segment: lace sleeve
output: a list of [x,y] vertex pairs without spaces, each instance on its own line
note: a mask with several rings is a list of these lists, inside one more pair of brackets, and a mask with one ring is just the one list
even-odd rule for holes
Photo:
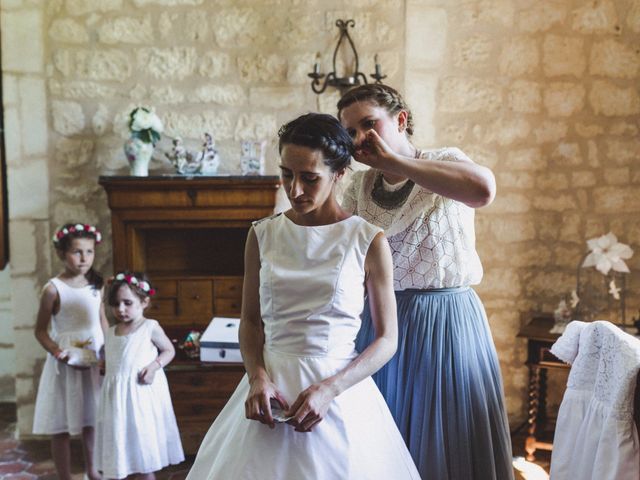
[[564,332],[558,340],[551,346],[551,353],[564,362],[570,364],[572,364],[578,354],[580,335],[587,323],[580,321],[572,321],[567,326]]
[[426,151],[426,157],[433,160],[446,161],[473,162],[463,151],[456,147],[446,147],[440,149],[434,150],[430,150]]

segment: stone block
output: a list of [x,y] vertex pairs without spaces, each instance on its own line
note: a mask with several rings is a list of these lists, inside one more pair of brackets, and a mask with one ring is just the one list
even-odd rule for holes
[[132,72],[132,66],[127,54],[119,50],[83,50],[76,53],[74,57],[76,70],[78,77],[85,79],[106,81],[107,80],[116,80],[121,82],[129,78]]
[[195,90],[195,99],[204,103],[215,103],[223,105],[235,106],[240,107],[246,104],[247,100],[247,95],[243,87],[239,85],[206,85],[200,87]]
[[161,6],[181,6],[185,5],[190,6],[202,5],[205,0],[132,0],[136,7],[143,7],[156,5]]
[[96,82],[86,81],[60,81],[56,79],[50,79],[48,84],[50,94],[56,96],[72,99],[83,99],[110,98],[116,96],[116,91],[115,89]]
[[605,183],[609,185],[626,185],[630,183],[631,177],[630,171],[628,167],[624,167],[622,168],[609,168],[605,169],[604,173]]
[[499,269],[492,269],[485,272],[482,282],[484,293],[491,297],[506,297],[508,298],[518,296],[522,290],[520,276],[516,270],[501,268]]
[[440,85],[439,92],[437,97],[440,101],[438,108],[440,112],[453,113],[476,112],[493,112],[498,110],[502,107],[503,101],[501,88],[495,82],[478,78],[460,77],[445,77],[440,80]]
[[639,129],[637,125],[633,123],[624,121],[620,121],[612,124],[609,129],[609,133],[612,135],[621,136],[632,136],[634,137],[638,135]]
[[44,44],[42,36],[43,28],[42,13],[36,9],[26,9],[28,10],[4,11],[1,17],[1,25],[0,29],[2,45],[12,48],[3,48],[2,57],[2,73],[12,72],[19,73],[42,73],[44,69]]
[[11,228],[9,232],[11,251],[11,271],[13,275],[30,274],[35,273],[37,256],[35,254],[40,246],[36,244],[36,238],[35,223],[27,220],[22,221],[16,220],[11,222]]
[[553,35],[546,35],[543,45],[543,68],[545,75],[550,77],[557,76],[570,75],[578,77],[582,76],[586,68],[586,56],[584,50],[584,40],[581,38]]
[[551,158],[556,165],[565,167],[569,166],[574,167],[583,163],[583,158],[579,144],[571,142],[560,142],[551,153]]
[[473,35],[455,40],[454,46],[453,61],[454,65],[459,68],[472,69],[478,68],[482,69],[491,58],[493,54],[494,47],[494,43],[492,39],[486,36],[480,35]]
[[520,30],[528,32],[540,32],[548,30],[556,25],[562,24],[567,17],[568,9],[568,5],[561,0],[541,0],[541,1],[532,2],[532,4],[518,13],[517,20],[517,24]]
[[496,172],[496,180],[498,191],[501,192],[505,189],[513,189],[517,190],[526,189],[530,189],[535,187],[535,177],[530,173],[519,171],[521,172]]
[[85,126],[85,118],[84,113],[80,104],[72,101],[53,100],[51,103],[51,108],[53,120],[53,126],[56,131],[63,135],[74,135],[82,132]]
[[19,166],[14,166],[11,170],[11,174],[7,180],[9,214],[11,219],[47,219],[49,216],[49,204],[48,200],[49,184],[48,182],[49,178],[47,161],[43,159],[38,159],[23,163]]
[[174,105],[184,103],[185,96],[183,92],[176,89],[170,85],[159,86],[151,88],[149,92],[149,98],[152,104],[157,105],[163,104]]
[[121,10],[123,7],[123,0],[66,0],[66,9],[69,14],[74,15],[80,15],[100,13]]
[[131,44],[147,44],[153,42],[153,29],[150,14],[143,17],[121,17],[108,20],[101,24],[97,31],[99,41],[106,44],[128,43]]
[[137,52],[137,62],[140,69],[156,79],[167,79],[169,78],[182,79],[192,74],[196,67],[197,60],[198,56],[195,48],[189,47],[153,48],[143,48]]
[[287,63],[285,58],[279,55],[273,54],[258,54],[247,56],[239,56],[237,60],[238,70],[240,79],[249,83],[284,83],[287,71]]
[[512,192],[508,192],[496,196],[496,199],[489,206],[484,208],[486,213],[497,214],[511,214],[524,213],[529,211],[531,207],[531,202],[528,197],[528,195]]
[[620,28],[616,11],[616,6],[612,0],[599,0],[597,1],[587,2],[583,3],[580,7],[573,10],[571,14],[573,30],[585,34],[620,34]]
[[[12,276],[12,281],[11,294],[12,298],[13,322],[15,330],[15,343],[17,347],[25,343],[29,343],[32,337],[35,343],[32,329],[30,332],[31,338],[27,339],[20,329],[31,329],[35,326],[39,305],[40,294],[42,285],[39,285],[35,276]],[[33,232],[31,232],[32,239],[25,239],[26,243],[34,243]],[[34,263],[29,261],[26,267],[31,269]],[[20,265],[13,265],[13,258],[12,260],[12,270],[20,267]],[[18,369],[18,373],[26,373],[31,371]],[[25,260],[21,255],[20,260]],[[35,248],[32,252],[32,257],[35,251]]]
[[541,109],[542,98],[541,93],[541,87],[539,83],[525,80],[517,80],[512,83],[508,95],[509,106],[514,112],[521,113],[539,113]]
[[29,77],[24,77],[19,80],[19,86],[22,147],[24,155],[43,155],[47,152],[48,126],[46,108],[47,104],[45,90],[45,84],[43,80],[39,78]]
[[593,203],[595,212],[605,214],[637,213],[640,209],[640,195],[638,195],[637,188],[631,188],[623,189],[618,186],[605,186],[593,189]]
[[414,126],[420,126],[414,129],[413,141],[419,145],[432,145],[435,139],[434,122],[436,106],[436,98],[438,83],[437,75],[416,71],[414,72],[406,72],[408,81],[406,85],[406,101],[410,105],[414,119]]
[[55,152],[56,168],[65,169],[76,169],[87,164],[93,158],[94,142],[88,139],[75,139],[60,137],[56,143]]
[[12,106],[16,106],[20,100],[19,96],[18,83],[20,77],[15,75],[7,74],[2,74],[3,100],[3,106],[6,110],[6,108]]
[[229,54],[218,52],[208,52],[201,56],[198,67],[198,71],[200,75],[210,78],[218,78],[227,75],[231,72],[231,62]]
[[537,143],[542,144],[540,143],[556,142],[566,137],[568,129],[567,123],[563,121],[550,121],[546,120],[541,122],[538,128],[535,128],[533,132]]
[[634,1],[631,6],[626,16],[626,23],[630,30],[636,33],[640,33],[640,2]]
[[440,66],[444,57],[447,38],[448,17],[445,9],[425,7],[407,9],[406,20],[406,63],[420,69],[427,69]]
[[269,42],[269,34],[262,29],[264,19],[257,10],[250,8],[230,8],[219,10],[217,14],[212,17],[212,30],[219,46],[225,48],[229,48],[248,47],[252,45],[263,45]]
[[543,94],[543,102],[550,117],[568,117],[583,110],[585,103],[586,92],[584,86],[576,83],[562,82],[553,82],[548,84]]
[[576,132],[583,138],[593,138],[605,132],[602,126],[595,124],[588,124],[580,122],[576,122],[575,127]]
[[98,225],[99,215],[90,207],[92,206],[83,202],[72,201],[72,202],[62,200],[56,202],[53,207],[52,220],[52,225],[61,225],[71,221],[80,221],[94,225]]
[[607,116],[624,116],[637,115],[640,111],[640,97],[635,87],[620,87],[611,82],[599,80],[595,80],[589,93],[589,102],[595,114],[601,114]]
[[592,47],[590,57],[589,66],[589,74],[615,78],[625,78],[632,79],[637,77],[640,70],[640,50],[632,48],[631,44],[626,44],[614,39],[604,39],[595,42]]
[[514,149],[510,151],[504,160],[503,165],[509,170],[520,170],[533,171],[544,170],[547,165],[546,158],[542,155],[542,151],[538,148],[525,148],[523,149]]
[[539,175],[536,179],[536,187],[546,193],[550,191],[554,191],[565,190],[569,187],[569,183],[567,177],[565,173],[553,172],[546,172]]
[[289,87],[251,87],[249,97],[249,105],[252,107],[265,108],[278,110],[291,109],[297,109],[301,105],[305,103],[305,99],[303,93],[300,89],[292,89]]
[[594,172],[590,171],[575,171],[571,173],[571,186],[576,188],[587,187],[591,187],[597,185],[597,180]]
[[234,139],[238,141],[243,140],[259,140],[271,138],[278,129],[278,126],[274,115],[264,114],[253,114],[241,114],[235,126]]
[[503,44],[498,60],[499,72],[503,75],[512,77],[516,77],[532,73],[537,69],[539,62],[539,53],[535,39],[528,37],[517,37],[511,39]]
[[86,27],[74,19],[68,18],[64,18],[62,19],[55,19],[53,20],[49,29],[49,37],[53,40],[58,42],[76,44],[81,44],[89,42],[89,35]]
[[635,138],[631,139],[611,138],[605,141],[606,157],[610,164],[625,166],[637,166],[640,158],[640,139]]
[[538,196],[533,199],[533,207],[538,210],[543,210],[561,212],[569,210],[575,210],[577,207],[576,199],[572,195],[566,194],[560,194],[554,195],[548,194],[545,196]]
[[531,124],[524,118],[513,118],[501,117],[495,121],[486,125],[482,137],[485,143],[490,143],[494,142],[501,146],[510,145],[520,140],[527,138],[531,131]]
[[13,107],[4,107],[4,119],[5,127],[4,131],[5,151],[7,165],[12,166],[19,166],[22,162],[22,126],[17,108]]
[[92,128],[94,133],[98,136],[102,135],[108,130],[110,120],[109,115],[109,110],[104,104],[100,104],[97,109],[91,121]]

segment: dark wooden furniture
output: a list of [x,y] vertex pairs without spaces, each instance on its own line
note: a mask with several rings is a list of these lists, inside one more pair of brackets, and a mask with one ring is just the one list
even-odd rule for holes
[[[157,319],[176,344],[192,329],[203,331],[213,316],[240,317],[244,245],[251,221],[272,215],[279,178],[274,176],[244,177],[172,176],[132,177],[101,176],[99,182],[107,192],[112,221],[113,271],[132,270],[146,272],[159,293],[153,298],[148,316]],[[205,433],[237,385],[244,372],[242,364],[202,363],[188,358],[178,350],[178,356],[166,369],[177,419],[186,454],[196,453]]]
[[[527,365],[529,369],[528,408],[528,434],[525,441],[526,460],[534,461],[534,454],[537,449],[552,450],[552,440],[542,439],[542,434],[546,428],[551,427],[547,413],[546,404],[547,371],[555,369],[569,370],[569,366],[550,353],[550,348],[560,335],[548,333],[555,323],[553,317],[537,316],[522,328],[516,337],[527,339]],[[553,429],[546,434],[553,436]]]
[[[549,333],[554,324],[554,320],[552,316],[539,315],[532,318],[519,332],[517,337],[527,339],[527,365],[529,369],[528,410],[528,434],[525,441],[526,460],[534,461],[536,449],[551,450],[555,424],[554,420],[548,416],[546,401],[547,387],[547,371],[569,370],[570,366],[551,354],[550,348],[561,335]],[[634,402],[634,417],[636,425],[640,431],[640,374],[636,386]]]

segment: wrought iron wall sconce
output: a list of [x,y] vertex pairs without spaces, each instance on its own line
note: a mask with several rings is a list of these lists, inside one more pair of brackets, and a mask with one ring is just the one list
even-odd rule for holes
[[[368,83],[366,76],[359,70],[359,58],[354,43],[349,34],[348,27],[355,27],[355,21],[351,19],[345,21],[340,19],[335,22],[340,31],[340,36],[333,54],[333,70],[326,75],[320,72],[320,66],[319,62],[315,62],[313,71],[307,75],[313,79],[311,85],[313,91],[317,94],[322,94],[326,89],[328,85],[339,89],[341,93],[345,90],[352,87]],[[355,58],[355,69],[352,74],[342,77],[338,77],[336,73],[336,60],[338,52],[345,37],[348,42]],[[375,58],[375,72],[369,75],[375,80],[375,83],[379,83],[387,76],[382,74],[380,65],[376,53]],[[323,82],[319,81],[324,78]]]

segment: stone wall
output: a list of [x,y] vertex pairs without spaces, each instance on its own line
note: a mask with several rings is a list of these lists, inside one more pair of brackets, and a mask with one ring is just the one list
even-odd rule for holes
[[[166,125],[166,135],[158,149],[152,172],[171,171],[161,152],[177,134],[196,146],[203,131],[213,133],[222,156],[222,172],[237,173],[240,139],[269,137],[268,171],[276,173],[275,130],[285,121],[308,110],[335,111],[336,91],[313,95],[307,76],[319,51],[324,72],[328,71],[337,36],[335,18],[355,18],[354,36],[364,73],[373,72],[373,55],[377,52],[389,83],[404,91],[416,116],[416,143],[423,147],[455,145],[496,172],[499,195],[492,206],[477,211],[477,244],[487,272],[479,291],[486,304],[502,366],[511,423],[517,425],[525,415],[526,377],[524,343],[514,336],[531,311],[553,311],[561,295],[574,287],[576,263],[585,251],[586,239],[612,231],[638,252],[630,263],[629,291],[640,288],[640,197],[638,72],[639,64],[640,2],[636,0],[571,1],[551,0],[370,0],[308,2],[294,0],[2,0],[3,73],[11,229],[11,290],[3,294],[12,301],[16,359],[16,388],[21,432],[29,433],[42,352],[32,336],[39,286],[61,267],[52,256],[48,239],[55,226],[71,217],[100,224],[108,238],[100,248],[96,266],[110,273],[109,215],[104,195],[95,180],[98,175],[127,172],[121,145],[127,136],[126,115],[137,104],[154,107]],[[637,295],[629,300],[629,315],[640,305]]]
[[619,0],[570,1],[554,0],[509,0],[431,1],[407,0],[406,90],[411,104],[417,106],[419,115],[417,128],[425,145],[460,145],[473,159],[495,170],[499,194],[492,205],[477,211],[477,246],[485,268],[485,277],[478,290],[486,305],[501,363],[510,421],[515,426],[525,415],[527,371],[524,341],[514,339],[521,325],[529,319],[531,312],[552,312],[561,298],[575,287],[576,268],[587,248],[586,240],[612,231],[637,252],[628,264],[633,273],[628,277],[627,320],[640,308],[640,139],[640,98],[638,88],[640,69],[640,1]]

